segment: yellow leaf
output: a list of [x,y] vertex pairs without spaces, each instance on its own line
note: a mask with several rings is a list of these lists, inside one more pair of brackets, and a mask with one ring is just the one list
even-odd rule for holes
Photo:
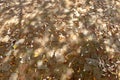
[[34,57],[37,57],[44,52],[44,49],[42,48],[37,48],[39,49],[35,50],[34,55]]
[[17,47],[16,43],[14,46],[13,44],[13,48],[16,49]]

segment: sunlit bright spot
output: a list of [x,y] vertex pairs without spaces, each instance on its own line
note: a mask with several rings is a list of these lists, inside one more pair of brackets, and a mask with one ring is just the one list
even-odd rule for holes
[[107,39],[103,42],[106,44],[110,45],[111,44],[110,39]]
[[61,33],[59,36],[59,42],[62,43],[66,41],[65,35],[64,37]]
[[108,35],[111,36],[112,36],[112,34],[109,30]]
[[75,71],[71,68],[68,68],[66,72],[63,74],[62,73],[61,80],[67,80],[71,79],[72,75],[74,72]]
[[78,35],[71,31],[69,33],[69,38],[71,42],[78,42],[79,40],[78,39]]
[[37,66],[39,70],[43,65],[43,62],[44,61],[41,60],[37,61]]
[[109,52],[115,52],[113,48],[111,48],[108,46],[106,46],[106,51]]
[[99,8],[98,7],[97,11],[102,13],[103,11],[103,9]]
[[80,46],[77,50],[77,53],[80,54],[81,52],[81,48]]
[[82,33],[85,35],[86,35],[90,32],[89,31],[85,29],[81,31],[83,32]]
[[21,38],[23,39],[19,39],[16,43],[17,44],[23,44],[25,40],[26,39]]
[[63,49],[59,49],[55,52],[55,56],[58,62],[65,62],[64,54],[62,50]]
[[64,9],[64,12],[67,13],[71,10],[68,9]]
[[86,11],[88,10],[80,7],[79,9],[80,13],[84,14],[84,13],[88,12]]
[[4,58],[2,57],[4,56],[0,56],[0,59]]
[[68,47],[68,45],[64,45],[62,48],[62,52],[65,53],[67,51]]
[[44,49],[43,48],[39,48],[35,50],[34,53],[34,57],[37,57],[41,55],[44,51]]
[[89,41],[93,40],[93,36],[92,35],[89,35],[89,37],[88,35],[86,39],[88,40],[86,41],[91,40]]
[[48,58],[52,58],[54,56],[55,50],[48,50],[47,54],[46,52]]
[[24,54],[20,54],[19,56],[20,60],[20,63],[24,63],[25,62],[24,58]]
[[9,28],[7,31],[7,34],[11,34],[11,30]]
[[0,39],[1,42],[8,42],[10,40],[10,36],[6,35],[5,37],[1,38]]
[[4,25],[8,25],[13,23],[18,24],[18,19],[16,15],[15,17],[13,17],[9,20],[7,20],[4,24]]
[[79,15],[81,14],[77,11],[75,11],[76,18],[77,17],[81,16]]

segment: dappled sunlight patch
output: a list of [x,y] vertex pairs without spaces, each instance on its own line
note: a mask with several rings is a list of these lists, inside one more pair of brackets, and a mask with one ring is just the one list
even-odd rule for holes
[[55,57],[57,61],[61,63],[62,61],[62,63],[65,62],[64,51],[63,53],[62,49],[58,49],[55,53]]
[[72,78],[72,73],[73,75],[74,71],[72,68],[68,68],[64,74],[63,73],[60,80],[68,80]]
[[13,24],[18,24],[18,19],[16,15],[15,17],[13,17],[5,22],[4,25],[5,27],[5,25],[9,25],[15,23]]
[[48,58],[52,58],[54,56],[55,50],[48,50],[46,54]]
[[72,32],[69,33],[70,37],[70,41],[72,42],[76,42],[77,44],[78,40],[78,35]]
[[82,32],[85,36],[88,35],[89,31],[85,29],[83,29]]
[[114,52],[114,49],[108,46],[106,46],[106,51],[109,52]]
[[41,60],[37,61],[37,65],[38,69],[42,68],[43,64],[43,62],[44,61]]
[[18,44],[23,44],[25,40],[26,39],[20,39],[15,43]]
[[2,38],[1,36],[0,41],[2,42],[6,42],[6,43],[10,40],[10,36],[7,35]]
[[93,40],[93,36],[91,35],[87,37],[87,41],[88,41],[91,40],[89,41]]
[[38,57],[38,56],[42,55],[42,52],[43,54],[45,50],[43,49],[45,48],[39,48],[35,50],[34,53],[34,57]]

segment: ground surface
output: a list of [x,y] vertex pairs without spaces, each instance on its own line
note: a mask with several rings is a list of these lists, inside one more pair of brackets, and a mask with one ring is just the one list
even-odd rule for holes
[[0,2],[0,80],[120,80],[120,0],[4,0]]

